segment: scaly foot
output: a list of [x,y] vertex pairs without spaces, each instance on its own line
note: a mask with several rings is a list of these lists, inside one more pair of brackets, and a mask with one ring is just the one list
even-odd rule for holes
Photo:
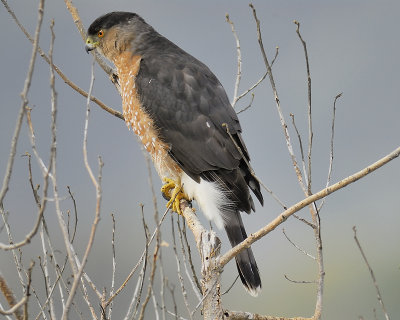
[[183,199],[190,201],[189,197],[182,191],[182,188],[180,184],[173,180],[168,178],[164,178],[163,181],[166,183],[162,186],[161,190],[163,197],[167,200],[169,200],[167,204],[166,205],[167,207],[171,207],[171,209],[181,215],[182,215],[182,212],[180,208],[180,200]]

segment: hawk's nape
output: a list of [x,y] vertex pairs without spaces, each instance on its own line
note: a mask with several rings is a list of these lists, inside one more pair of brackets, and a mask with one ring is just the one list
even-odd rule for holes
[[[137,14],[126,12],[111,12],[95,20],[89,28],[86,43],[86,51],[96,49],[114,64],[117,70],[121,88],[123,112],[127,125],[131,127],[151,157],[161,179],[168,182],[168,191],[175,183],[175,190],[183,190],[184,197],[196,200],[205,216],[212,221],[220,228],[224,227],[232,247],[247,239],[240,212],[249,213],[256,210],[250,191],[254,193],[262,205],[263,199],[258,181],[252,175],[246,163],[251,160],[241,134],[241,127],[237,116],[229,101],[224,88],[207,66],[158,33]],[[235,257],[241,281],[251,294],[256,295],[261,287],[260,275],[251,248],[247,248]],[[179,212],[179,204],[173,208]],[[231,135],[227,134],[227,127]]]

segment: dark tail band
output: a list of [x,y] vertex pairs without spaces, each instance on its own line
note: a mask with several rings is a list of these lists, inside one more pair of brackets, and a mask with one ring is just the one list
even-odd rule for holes
[[[247,291],[253,296],[257,296],[261,288],[261,281],[259,272],[256,261],[252,252],[251,248],[247,248],[241,252],[235,257],[236,261],[237,268],[242,282]],[[233,247],[238,244],[248,237],[245,230],[243,224],[240,214],[237,210],[236,212],[229,212],[229,220],[227,220],[225,224],[225,228],[230,242]]]

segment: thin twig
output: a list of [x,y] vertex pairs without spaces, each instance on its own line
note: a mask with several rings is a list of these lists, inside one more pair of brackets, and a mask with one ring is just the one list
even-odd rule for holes
[[287,280],[293,283],[300,284],[315,284],[317,283],[314,279],[314,281],[295,280],[291,279],[285,274],[284,276],[286,280]]
[[154,310],[156,319],[154,320],[159,320],[159,316],[157,302],[154,291],[154,287],[152,290],[152,298]]
[[234,93],[232,101],[232,107],[234,108],[238,99],[237,100],[238,93],[241,77],[242,58],[241,53],[240,41],[235,28],[234,23],[230,20],[229,15],[230,14],[226,14],[226,21],[230,24],[233,36],[234,36],[236,44],[237,58],[237,71],[235,84],[234,89]]
[[[236,103],[238,101],[252,91],[260,84],[262,83],[268,74],[268,70],[267,72],[265,72],[263,76],[253,85],[237,97]],[[275,55],[272,61],[271,62],[271,67],[272,67],[279,53],[279,47],[276,47]]]
[[313,259],[314,260],[316,260],[316,258],[303,249],[301,248],[297,245],[290,239],[286,233],[284,228],[283,227],[282,231],[286,238],[294,247],[307,256]]
[[389,316],[384,305],[384,304],[377,281],[374,274],[373,270],[370,265],[365,254],[359,241],[357,235],[357,231],[355,226],[353,226],[354,235],[354,239],[366,265],[369,271],[374,285],[376,290],[377,296],[377,298],[380,304],[386,320],[390,320]]
[[[112,223],[112,238],[111,242],[112,248],[112,275],[110,292],[110,296],[114,295],[115,285],[116,263],[116,259],[115,240],[115,236],[116,222],[115,217],[113,213],[111,213]],[[108,319],[112,319],[111,318],[113,304],[112,301],[109,305],[108,315]],[[105,304],[103,307],[106,308]]]
[[[162,262],[160,264],[160,278],[161,286],[160,290],[161,302],[161,306],[160,306],[162,313],[162,320],[166,320],[166,307],[165,296],[166,280],[167,282],[164,272],[164,270]],[[160,261],[162,257],[162,251],[160,251]]]
[[[298,139],[300,150],[302,164],[304,176],[306,181],[306,184],[308,184],[308,180],[307,171],[305,163],[305,160],[303,146],[302,139],[298,129],[296,125],[294,113],[290,113],[290,117],[292,118],[292,124],[298,138]],[[308,195],[307,193],[306,195]]]
[[168,289],[169,288],[171,295],[174,307],[174,313],[171,315],[174,315],[176,320],[178,320],[178,313],[176,301],[174,291],[175,288],[174,285],[169,286],[169,284],[167,284]]
[[[328,187],[330,183],[333,165],[334,153],[334,134],[336,115],[336,103],[338,99],[342,96],[342,93],[341,93],[337,95],[336,96],[334,100],[332,116],[331,133],[330,152],[330,157],[328,173],[326,187]],[[319,212],[323,206],[325,202],[325,198],[324,198],[318,208]]]
[[194,280],[199,291],[200,292],[202,291],[200,283],[198,279],[198,277],[195,270],[192,258],[191,249],[187,238],[186,225],[186,220],[182,220],[184,221],[184,226],[182,231],[184,240],[186,245],[189,263],[192,273],[193,280]]
[[307,184],[307,195],[311,195],[311,160],[313,140],[312,114],[312,110],[311,105],[312,99],[311,82],[310,69],[308,55],[306,42],[303,39],[300,32],[300,23],[296,20],[293,22],[297,25],[296,32],[303,46],[306,63],[307,78],[308,106],[308,131],[309,135],[308,140],[308,161]]
[[186,307],[188,313],[190,317],[192,320],[192,316],[189,303],[188,301],[187,292],[184,283],[183,277],[181,271],[180,261],[178,255],[176,243],[176,238],[175,234],[174,221],[173,215],[171,215],[171,228],[173,243],[173,249],[176,261],[178,278],[180,285],[184,303]]
[[239,278],[239,274],[238,274],[235,279],[229,287],[222,293],[221,292],[221,296],[225,295],[225,294],[229,293],[229,292],[233,287]]
[[[28,168],[29,180],[30,184],[33,194],[36,204],[40,210],[41,203],[41,200],[39,194],[38,195],[39,186],[38,184],[35,188],[33,181],[32,171],[31,156],[27,151],[24,156],[26,156],[28,159]],[[30,115],[30,110],[28,110],[26,115]],[[28,121],[28,123],[31,123],[31,121]],[[33,131],[32,127],[31,130],[32,131]]]
[[78,220],[78,216],[77,205],[74,197],[71,191],[70,186],[67,186],[67,189],[70,196],[73,202],[74,211],[75,221],[74,228],[70,242],[73,243],[76,235]]
[[314,229],[315,228],[317,227],[314,224],[303,218],[302,218],[295,214],[293,214],[293,217],[309,226],[310,227]]
[[252,93],[251,98],[251,100],[249,104],[244,108],[238,111],[237,114],[239,114],[246,111],[247,110],[251,107],[254,100],[255,95],[256,94]]
[[[198,287],[193,277],[190,275],[187,264],[188,264],[187,259],[188,261],[184,243],[183,236],[183,231],[180,222],[180,218],[178,215],[177,223],[178,229],[178,233],[181,246],[183,261],[183,263],[187,277],[192,286],[192,288],[198,299],[199,300],[201,300],[201,287]],[[193,265],[192,272],[194,272],[194,267]],[[183,218],[183,223],[185,223],[184,220]],[[195,278],[197,279],[197,275]],[[187,241],[186,244],[188,245]]]

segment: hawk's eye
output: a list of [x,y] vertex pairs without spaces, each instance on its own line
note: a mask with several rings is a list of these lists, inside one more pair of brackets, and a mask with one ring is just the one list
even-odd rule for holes
[[103,30],[100,30],[97,35],[98,35],[99,39],[100,38],[104,36],[104,34]]

